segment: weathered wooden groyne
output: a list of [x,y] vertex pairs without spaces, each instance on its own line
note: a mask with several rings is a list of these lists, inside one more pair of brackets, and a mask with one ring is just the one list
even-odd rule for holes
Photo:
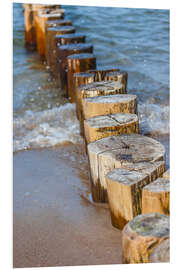
[[125,263],[169,262],[169,217],[170,213],[169,202],[170,192],[169,188],[170,178],[169,170],[165,169],[165,148],[161,143],[149,137],[139,134],[138,103],[137,96],[128,94],[127,87],[128,73],[118,68],[97,68],[96,57],[93,53],[93,45],[86,43],[86,36],[78,33],[70,20],[65,20],[65,10],[61,9],[59,5],[46,5],[24,4],[25,42],[27,49],[37,50],[40,58],[45,61],[50,73],[56,80],[57,84],[71,102],[76,104],[77,117],[80,123],[80,133],[84,137],[89,163],[89,170],[91,191],[94,202],[108,204],[111,218],[112,225],[118,229],[122,230],[123,259]]

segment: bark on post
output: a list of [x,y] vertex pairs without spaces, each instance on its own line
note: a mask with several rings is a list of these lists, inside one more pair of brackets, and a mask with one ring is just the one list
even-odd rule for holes
[[131,166],[136,163],[149,162],[153,163],[157,161],[165,161],[165,149],[163,145],[157,141],[151,138],[137,134],[124,134],[122,135],[112,136],[98,140],[89,144],[88,145],[88,152],[90,172],[90,178],[92,195],[94,202],[107,202],[107,195],[106,174],[115,168],[121,168],[125,166]]
[[170,199],[170,182],[168,179],[162,178],[158,178],[157,180],[143,188],[142,195],[142,213],[150,213],[157,212],[162,214],[169,215],[170,213],[170,207],[169,203]]
[[47,21],[45,25],[45,30],[46,46],[46,61],[48,57],[49,43],[48,45],[47,34],[48,36],[47,32],[48,28],[52,27],[55,28],[53,27],[68,26],[72,26],[72,21],[68,20],[64,20],[61,19],[57,20]]
[[153,213],[151,214],[146,214],[140,215],[131,220],[124,228],[122,232],[123,261],[125,263],[149,263],[149,257],[155,248],[163,242],[164,240],[169,239],[169,217],[158,213]]
[[74,44],[70,44],[59,46],[58,45],[57,52],[57,56],[58,60],[57,65],[57,80],[58,84],[62,90],[67,96],[67,58],[69,55],[83,53],[93,53],[93,47],[91,44],[85,43],[77,43],[79,44],[72,43]]
[[168,171],[165,171],[164,175],[163,173],[163,178],[169,179],[170,181],[170,169],[166,170]]
[[62,34],[74,33],[75,32],[75,28],[72,26],[60,26],[58,27],[51,27],[47,29],[47,39],[46,37],[47,43],[46,50],[47,60],[47,64],[50,68],[53,73],[55,72],[57,60],[57,47],[56,43],[55,36],[59,34],[61,35]]
[[161,263],[170,262],[170,240],[169,238],[163,241],[154,249],[149,258],[149,263]]
[[114,67],[108,68],[109,67],[105,68],[107,67],[103,68],[105,67],[98,67],[95,69],[90,70],[87,72],[95,74],[95,81],[97,82],[104,81],[105,79],[106,74],[110,72],[120,71],[120,69],[118,68],[112,68]]
[[147,162],[142,163],[138,163],[136,167],[136,163],[131,166],[123,168],[115,169],[109,172],[106,176],[107,188],[108,200],[110,209],[111,217],[111,221],[113,226],[119,229],[123,229],[126,223],[136,216],[142,213],[142,188],[150,183],[153,179],[155,175],[158,176],[163,174],[164,168],[164,162],[157,162],[153,163]]
[[83,99],[82,103],[84,119],[86,119],[97,116],[109,114],[124,113],[138,114],[137,113],[137,97],[136,95],[120,94],[119,95],[101,96],[94,97]]
[[113,114],[103,115],[95,117],[90,118],[84,121],[84,132],[86,145],[90,143],[91,142],[96,141],[103,138],[113,136],[120,134],[124,134],[137,133],[139,132],[139,127],[138,118],[136,114],[124,114],[116,113],[118,114]]
[[125,89],[127,89],[127,83],[128,77],[128,73],[124,71],[112,71],[114,72],[110,72],[106,74],[104,80],[109,80],[118,81],[123,84],[125,85]]
[[73,76],[75,73],[84,72],[90,69],[95,68],[96,68],[96,57],[92,54],[86,54],[82,53],[80,54],[74,54],[67,57],[67,62],[68,72],[67,76],[68,84],[68,96],[71,103],[75,103],[76,99],[75,98],[75,93],[76,89],[74,87],[74,78]]
[[45,34],[46,36],[45,28],[46,22],[52,20],[58,19],[62,19],[64,18],[64,14],[62,13],[46,14],[42,14],[42,12],[38,12],[37,16],[35,18],[36,33],[37,49],[41,59],[45,59],[46,47],[46,41]]
[[95,80],[95,75],[93,73],[81,72],[80,73],[76,73],[73,75],[74,79],[74,85],[75,93],[76,107],[76,111],[77,119],[79,119],[79,117],[77,105],[77,91],[78,87],[80,87],[82,85],[86,85],[90,83],[93,83]]
[[103,81],[101,82],[95,82],[87,85],[81,86],[76,90],[76,104],[77,108],[78,118],[80,122],[80,127],[81,133],[83,136],[84,132],[84,123],[83,104],[83,99],[91,97],[102,96],[113,95],[120,94],[124,94],[125,90],[123,85],[118,82],[107,81]]

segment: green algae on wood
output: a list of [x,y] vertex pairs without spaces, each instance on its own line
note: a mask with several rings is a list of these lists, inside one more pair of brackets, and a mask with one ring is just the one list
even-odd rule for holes
[[149,257],[155,248],[159,245],[165,240],[169,238],[169,217],[158,213],[152,213],[150,214],[143,214],[137,216],[128,223],[127,223],[122,232],[123,261],[125,263],[149,263]]

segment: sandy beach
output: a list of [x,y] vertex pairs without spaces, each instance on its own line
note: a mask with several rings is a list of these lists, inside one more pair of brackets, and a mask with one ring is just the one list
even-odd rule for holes
[[88,181],[87,158],[84,153],[82,146],[69,145],[65,147],[59,147],[55,149],[47,149],[21,152],[14,154],[14,237],[13,241],[14,249],[14,267],[66,266],[81,265],[112,264],[122,264],[121,251],[121,232],[112,226],[107,206],[95,205],[88,200],[89,188]]

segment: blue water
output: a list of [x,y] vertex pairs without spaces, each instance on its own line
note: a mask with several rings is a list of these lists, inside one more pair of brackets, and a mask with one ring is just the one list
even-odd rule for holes
[[[153,134],[164,135],[169,134],[169,10],[135,9],[100,7],[62,6],[65,10],[65,18],[72,20],[77,33],[81,33],[87,36],[86,42],[93,44],[98,66],[117,66],[128,72],[128,93],[138,94],[138,106],[141,132],[144,134]],[[23,10],[21,4],[14,4],[13,13],[13,75],[14,87],[13,91],[14,131],[14,151],[33,148],[54,146],[62,143],[66,141],[70,141],[74,143],[79,143],[82,139],[79,134],[79,124],[75,115],[75,106],[62,97],[54,82],[50,77],[45,65],[41,63],[36,52],[27,52],[24,46],[24,25]]]

